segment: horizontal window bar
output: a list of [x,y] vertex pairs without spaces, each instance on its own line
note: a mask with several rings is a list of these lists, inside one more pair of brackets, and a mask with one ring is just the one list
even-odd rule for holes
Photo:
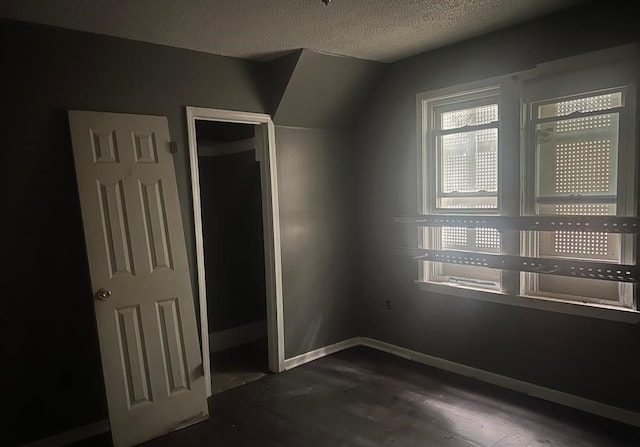
[[[437,207],[436,205],[435,210],[438,212],[445,214],[445,213],[453,216],[462,215],[485,215],[488,213],[499,213],[500,211],[498,207],[474,208],[455,208]],[[416,222],[415,218],[412,222]]]
[[556,231],[560,230],[582,232],[629,233],[640,233],[640,218],[636,217],[604,216],[573,216],[569,215],[547,216],[518,216],[514,217],[502,216],[463,216],[441,215],[423,215],[419,216],[394,217],[394,222],[415,224],[424,227],[454,227],[477,228],[493,228],[501,230],[538,231]]
[[479,197],[477,198],[486,197],[497,197],[497,191],[492,191],[478,190],[480,191],[468,192],[459,192],[455,191],[451,192],[439,192],[438,195],[439,198],[460,197]]
[[573,112],[569,114],[565,115],[555,116],[543,118],[534,118],[533,120],[535,124],[550,122],[556,122],[580,118],[602,115],[606,115],[620,113],[624,111],[624,107],[615,107],[615,108],[586,112]]
[[569,195],[547,196],[539,196],[535,198],[536,203],[551,204],[558,204],[589,203],[606,203],[615,204],[618,196],[609,194],[592,195],[584,194],[567,194]]
[[454,95],[449,97],[437,99],[432,99],[425,101],[432,105],[433,113],[434,115],[438,115],[449,112],[454,112],[460,110],[470,109],[485,106],[496,105],[500,105],[499,94],[498,96],[499,87],[491,88],[477,94],[470,94]]
[[475,131],[487,129],[498,129],[499,121],[494,121],[484,124],[478,125],[474,125],[466,126],[444,130],[433,130],[432,133],[435,137],[439,136],[464,133],[469,133]]
[[560,259],[553,259],[529,257],[506,255],[500,255],[463,251],[423,249],[417,248],[403,248],[396,251],[400,254],[409,255],[419,260],[492,268],[496,269],[583,278],[636,283],[640,282],[640,269],[637,265],[614,264],[601,262]]

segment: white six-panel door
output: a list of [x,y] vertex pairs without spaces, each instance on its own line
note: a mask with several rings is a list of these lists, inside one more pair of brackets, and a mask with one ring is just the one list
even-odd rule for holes
[[76,111],[70,111],[69,115],[76,170],[92,284],[112,436],[116,447],[131,446],[207,418],[208,412],[198,334],[173,162],[169,147],[170,140],[167,119],[163,117]]

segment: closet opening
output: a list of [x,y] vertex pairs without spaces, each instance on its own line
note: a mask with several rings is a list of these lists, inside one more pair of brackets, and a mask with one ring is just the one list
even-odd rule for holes
[[281,295],[279,229],[275,191],[275,151],[273,147],[273,127],[268,116],[256,114],[243,114],[255,120],[231,120],[237,112],[219,111],[208,109],[187,108],[189,132],[200,303],[201,337],[205,375],[210,374],[210,395],[259,379],[270,371],[277,372],[283,370],[281,311]]

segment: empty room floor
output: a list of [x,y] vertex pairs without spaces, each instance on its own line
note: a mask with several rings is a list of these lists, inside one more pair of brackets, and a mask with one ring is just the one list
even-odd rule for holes
[[[502,447],[550,446],[559,447],[615,447],[640,445],[640,429],[594,416],[538,399],[442,371],[364,347],[358,347],[340,352],[277,375],[270,374],[259,380],[214,395],[210,400],[211,417],[207,421],[143,444],[144,447],[287,446],[297,447],[378,446],[410,447],[421,446],[473,447],[481,446]],[[96,447],[108,446],[108,437],[78,445]]]
[[267,374],[268,368],[267,343],[265,339],[259,341],[245,344],[222,351],[211,354],[211,376],[212,394],[214,395],[224,391],[262,378]]

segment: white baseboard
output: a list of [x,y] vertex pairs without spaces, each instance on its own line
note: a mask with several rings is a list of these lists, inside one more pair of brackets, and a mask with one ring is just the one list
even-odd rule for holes
[[[285,369],[288,370],[312,361],[343,350],[358,346],[364,346],[382,351],[423,364],[526,394],[535,397],[634,426],[640,427],[640,413],[627,410],[560,391],[494,373],[404,348],[367,337],[355,337],[284,360]],[[107,419],[23,445],[22,447],[60,447],[105,433],[109,431],[109,424]]]
[[312,361],[337,352],[346,349],[360,345],[361,341],[360,337],[356,337],[349,339],[324,347],[284,360],[285,370],[288,370]]
[[367,337],[355,337],[350,339],[285,360],[285,369],[290,369],[342,350],[361,345],[382,351],[423,364],[495,385],[589,413],[628,424],[633,426],[640,427],[640,413],[627,410],[560,391],[505,376],[404,348]]
[[640,427],[640,413],[630,411],[567,393],[534,384],[454,362],[425,354],[369,338],[364,337],[360,340],[362,345],[427,365],[509,389],[552,402],[638,427]]
[[209,334],[209,352],[216,352],[262,339],[267,338],[267,320],[263,320],[224,330]]
[[21,447],[61,447],[109,432],[110,428],[108,420],[105,419],[94,423],[76,428],[72,430],[61,433],[45,438],[25,444]]

